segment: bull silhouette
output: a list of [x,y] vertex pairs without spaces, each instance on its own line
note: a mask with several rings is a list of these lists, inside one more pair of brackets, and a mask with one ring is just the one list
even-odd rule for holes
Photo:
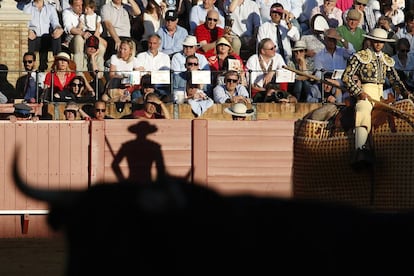
[[192,275],[291,275],[315,273],[319,275],[374,275],[395,274],[406,269],[411,272],[411,250],[413,246],[414,221],[411,213],[380,213],[334,204],[260,197],[246,195],[224,196],[198,184],[190,183],[184,178],[165,176],[162,180],[140,185],[126,182],[97,184],[84,191],[50,190],[34,188],[20,177],[16,157],[13,171],[17,187],[28,196],[48,203],[50,210],[47,222],[56,230],[64,231],[67,241],[67,263],[66,275]]

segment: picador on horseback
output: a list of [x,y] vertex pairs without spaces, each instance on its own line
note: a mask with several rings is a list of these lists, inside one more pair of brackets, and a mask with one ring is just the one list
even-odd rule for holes
[[[342,76],[342,81],[352,96],[356,97],[355,116],[355,147],[356,151],[351,164],[354,169],[358,170],[371,167],[374,162],[374,156],[373,152],[370,148],[368,136],[371,130],[371,113],[375,104],[380,102],[383,96],[383,86],[387,77],[396,93],[396,98],[410,98],[411,94],[400,79],[397,72],[394,68],[395,61],[382,51],[385,42],[396,42],[392,39],[388,39],[386,31],[379,28],[375,28],[367,35],[363,35],[370,41],[371,47],[356,53],[352,56]],[[359,81],[355,81],[355,76],[358,76]]]

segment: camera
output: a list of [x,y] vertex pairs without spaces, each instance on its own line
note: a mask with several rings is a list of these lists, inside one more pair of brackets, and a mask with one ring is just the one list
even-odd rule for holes
[[279,100],[285,98],[284,93],[280,91],[274,93],[276,99]]

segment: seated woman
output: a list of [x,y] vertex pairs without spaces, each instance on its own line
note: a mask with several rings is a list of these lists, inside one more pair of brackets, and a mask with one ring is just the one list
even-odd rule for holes
[[64,89],[68,88],[68,87],[72,80],[76,75],[74,71],[68,66],[72,62],[69,54],[65,52],[60,52],[55,56],[53,65],[52,66],[52,71],[47,73],[45,77],[44,86],[44,91],[41,97],[42,100],[49,100],[51,94],[56,94],[54,93],[60,94]]
[[105,94],[102,98],[105,102],[111,99],[113,101],[130,101],[130,96],[131,90],[135,90],[133,85],[131,82],[131,76],[132,71],[137,70],[139,66],[137,60],[135,56],[136,52],[136,47],[135,43],[132,39],[126,38],[121,41],[117,54],[112,55],[110,59],[109,80],[107,84],[107,88]]
[[217,40],[216,45],[216,54],[208,58],[208,60],[213,77],[212,85],[224,84],[224,73],[229,70],[234,70],[239,72],[241,77],[241,85],[247,86],[245,71],[246,71],[243,61],[237,54],[233,53],[231,44],[226,38],[222,37]]
[[406,38],[399,38],[396,43],[396,48],[397,54],[391,57],[395,60],[395,68],[399,74],[400,78],[405,84],[409,91],[414,91],[414,54],[410,52],[410,41]]
[[92,92],[88,91],[87,90],[85,86],[85,79],[81,76],[78,76],[74,77],[69,85],[69,87],[64,89],[60,94],[55,92],[54,96],[54,100],[57,101],[61,101],[66,102],[70,101],[79,102],[94,102],[95,100],[95,94],[92,90]]

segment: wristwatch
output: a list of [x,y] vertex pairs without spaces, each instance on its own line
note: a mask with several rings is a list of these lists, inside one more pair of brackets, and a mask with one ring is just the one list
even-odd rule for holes
[[345,39],[343,38],[342,37],[340,41],[343,43],[345,42]]

